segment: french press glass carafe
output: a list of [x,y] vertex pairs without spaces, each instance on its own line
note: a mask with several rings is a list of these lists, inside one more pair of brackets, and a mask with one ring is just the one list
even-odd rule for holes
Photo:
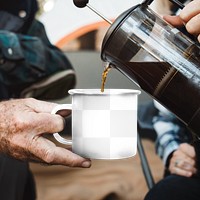
[[[190,130],[200,136],[200,51],[199,44],[196,43],[177,29],[168,24],[148,7],[153,0],[146,0],[142,3],[135,6],[122,13],[113,23],[88,4],[89,0],[73,0],[75,5],[80,8],[87,6],[111,25],[104,38],[102,46],[101,55],[102,60],[109,63],[110,66],[117,69],[140,87],[151,96],[172,112],[182,121],[188,126]],[[170,0],[180,8],[185,7],[177,0]]]
[[108,62],[113,67],[117,69],[138,85],[146,92],[172,112],[190,128],[194,132],[200,136],[200,47],[192,40],[177,29],[168,24],[149,8],[149,4],[147,1],[129,9],[118,17],[110,27],[105,36],[103,41],[101,55],[102,60]]

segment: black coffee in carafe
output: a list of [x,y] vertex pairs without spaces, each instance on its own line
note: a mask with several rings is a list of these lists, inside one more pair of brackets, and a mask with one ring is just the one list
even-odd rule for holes
[[145,4],[139,4],[120,15],[111,26],[105,36],[103,42],[101,56],[104,61],[109,62],[111,66],[117,69],[138,85],[146,92],[172,112],[190,128],[195,133],[200,136],[200,47],[193,41],[182,33],[177,29],[169,25],[158,16]]

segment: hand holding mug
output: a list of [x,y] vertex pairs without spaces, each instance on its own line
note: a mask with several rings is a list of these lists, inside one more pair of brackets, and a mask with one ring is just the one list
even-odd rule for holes
[[26,99],[14,100],[5,101],[0,103],[0,152],[7,154],[17,159],[49,164],[56,164],[68,166],[79,167],[90,167],[91,164],[89,160],[81,157],[64,148],[58,147],[52,142],[44,137],[43,138],[43,134],[52,133],[61,131],[64,127],[64,123],[62,117],[58,115],[52,115],[51,112],[52,110],[57,104],[45,102],[30,98]]

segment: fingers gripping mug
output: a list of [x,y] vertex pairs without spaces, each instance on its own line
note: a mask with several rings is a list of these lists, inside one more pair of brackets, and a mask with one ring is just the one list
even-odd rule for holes
[[135,155],[137,150],[137,102],[140,91],[136,90],[122,89],[106,89],[103,93],[98,89],[73,89],[68,91],[72,96],[72,104],[64,104],[58,105],[52,110],[52,114],[56,114],[59,110],[68,109],[72,110],[72,140],[68,140],[62,137],[58,133],[54,133],[54,136],[57,141],[63,144],[72,145],[73,152],[87,158],[98,159],[118,159],[131,157]]

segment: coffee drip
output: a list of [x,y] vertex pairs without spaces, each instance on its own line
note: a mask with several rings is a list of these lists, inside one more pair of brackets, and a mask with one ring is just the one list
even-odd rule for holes
[[101,88],[101,92],[104,92],[105,85],[108,73],[110,71],[111,67],[112,66],[108,65],[107,66],[106,65],[102,74]]

